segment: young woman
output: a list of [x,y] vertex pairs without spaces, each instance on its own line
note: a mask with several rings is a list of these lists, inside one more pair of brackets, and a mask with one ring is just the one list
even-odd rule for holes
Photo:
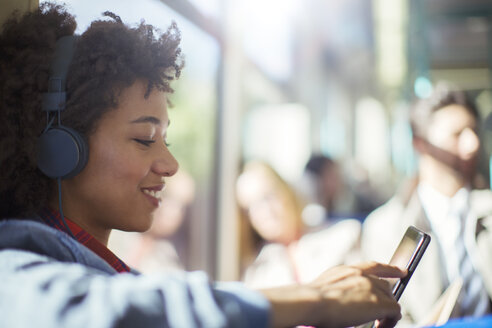
[[[157,327],[294,326],[300,324],[347,326],[381,318],[400,318],[399,306],[392,297],[388,283],[378,277],[401,277],[406,273],[394,267],[373,263],[350,267],[339,267],[325,273],[312,283],[258,291],[249,290],[236,283],[211,285],[204,274],[199,272],[178,275],[144,276],[133,272],[106,247],[111,230],[144,231],[150,227],[155,210],[160,206],[160,194],[166,182],[179,169],[166,144],[166,135],[169,124],[167,109],[170,81],[179,77],[182,66],[179,47],[180,35],[174,23],[162,35],[143,23],[135,28],[128,27],[113,13],[104,13],[109,19],[94,22],[81,36],[72,37],[76,24],[74,18],[60,6],[47,3],[35,12],[13,17],[4,25],[0,39],[0,125],[0,261],[0,325],[7,327]],[[62,66],[68,67],[66,78],[63,72]]]
[[265,162],[257,161],[251,161],[246,163],[237,181],[236,188],[238,203],[244,215],[244,228],[242,232],[243,240],[242,245],[245,265],[243,280],[247,286],[255,288],[271,287],[295,283],[305,283],[310,282],[328,268],[338,265],[349,263],[355,256],[360,234],[360,222],[354,219],[348,219],[326,226],[321,226],[315,229],[310,229],[304,222],[302,215],[303,201],[288,182],[283,179],[274,168]]

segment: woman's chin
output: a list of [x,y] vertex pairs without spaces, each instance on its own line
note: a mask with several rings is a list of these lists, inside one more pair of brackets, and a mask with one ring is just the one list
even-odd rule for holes
[[147,218],[146,220],[141,219],[137,222],[133,222],[130,224],[123,227],[119,227],[118,229],[123,231],[132,232],[145,232],[151,228],[152,224],[152,220],[151,218]]

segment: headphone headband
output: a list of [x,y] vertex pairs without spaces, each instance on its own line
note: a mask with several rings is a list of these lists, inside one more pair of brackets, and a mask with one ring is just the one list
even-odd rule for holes
[[50,77],[48,85],[48,92],[43,94],[42,105],[42,111],[61,111],[65,109],[66,99],[66,78],[68,73],[68,69],[72,60],[75,50],[75,46],[78,36],[73,35],[71,36],[65,36],[57,40],[55,48],[55,52],[50,71]]

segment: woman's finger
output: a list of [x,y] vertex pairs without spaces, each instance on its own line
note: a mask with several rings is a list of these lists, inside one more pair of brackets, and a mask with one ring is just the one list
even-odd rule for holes
[[366,274],[384,278],[404,278],[407,274],[407,270],[399,268],[399,267],[381,263],[375,262],[368,262],[360,265],[359,264],[359,268]]
[[386,295],[389,296],[393,297],[393,295],[391,285],[387,280],[379,278],[379,277],[371,275],[370,275],[368,276],[367,276],[371,281],[372,286],[376,289],[379,290]]

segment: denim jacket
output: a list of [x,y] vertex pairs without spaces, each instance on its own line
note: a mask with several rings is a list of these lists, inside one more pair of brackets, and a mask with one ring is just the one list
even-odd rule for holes
[[99,256],[64,233],[34,220],[0,220],[0,328],[31,327],[171,327],[268,327],[269,303],[258,293],[245,288],[239,283],[223,283],[211,284],[204,272],[181,273],[177,274],[141,275],[134,273],[119,274]]

